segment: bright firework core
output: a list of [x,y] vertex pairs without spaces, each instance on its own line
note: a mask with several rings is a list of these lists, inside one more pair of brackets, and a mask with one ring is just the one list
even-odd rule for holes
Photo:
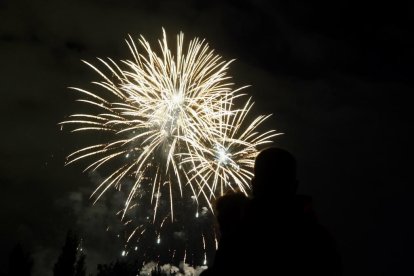
[[[270,116],[260,116],[248,122],[247,115],[254,104],[248,99],[243,101],[242,88],[234,89],[227,72],[230,62],[224,61],[210,49],[206,43],[196,38],[185,45],[183,32],[177,35],[176,48],[174,54],[168,45],[166,35],[163,31],[163,38],[159,41],[160,53],[155,52],[142,36],[139,40],[142,52],[140,52],[131,37],[127,42],[132,54],[133,60],[124,60],[118,63],[110,59],[98,59],[103,67],[102,71],[90,63],[84,62],[99,74],[101,81],[92,82],[100,88],[95,92],[73,87],[85,97],[77,100],[90,106],[84,113],[71,115],[64,123],[78,126],[72,131],[92,131],[109,133],[107,142],[91,145],[76,151],[68,156],[68,164],[84,158],[94,159],[85,170],[93,171],[105,166],[111,171],[93,193],[96,200],[112,187],[127,190],[128,195],[122,213],[123,220],[127,216],[127,212],[139,212],[143,218],[152,217],[152,227],[157,234],[156,242],[161,243],[160,233],[169,221],[173,224],[185,215],[180,213],[179,218],[175,218],[175,210],[183,207],[187,201],[197,211],[204,208],[212,210],[210,201],[230,189],[237,189],[247,194],[250,188],[250,181],[254,159],[260,146],[271,142],[271,138],[278,134],[273,131],[258,132],[257,127]],[[148,220],[136,219],[139,223],[129,238],[146,232]],[[184,209],[179,212],[195,214]],[[203,246],[206,247],[203,234]]]
[[229,161],[231,161],[229,154],[224,148],[219,145],[216,145],[217,156],[217,160],[219,164],[227,165]]

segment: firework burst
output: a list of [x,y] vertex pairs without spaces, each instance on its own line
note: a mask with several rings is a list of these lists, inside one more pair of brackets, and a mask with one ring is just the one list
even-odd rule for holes
[[[238,108],[235,103],[242,100],[243,95],[240,91],[243,87],[234,90],[227,71],[232,61],[226,62],[210,48],[204,40],[194,39],[184,46],[184,33],[177,34],[176,53],[170,50],[164,30],[163,37],[159,42],[160,54],[154,51],[144,37],[140,36],[139,43],[143,51],[139,52],[131,36],[126,42],[133,56],[133,60],[123,60],[118,63],[110,59],[98,59],[106,72],[85,61],[83,61],[101,76],[101,81],[92,82],[108,93],[99,94],[78,88],[71,88],[82,93],[84,97],[78,101],[91,105],[96,112],[92,114],[74,114],[60,124],[68,124],[76,126],[72,131],[86,131],[109,132],[108,142],[91,145],[69,154],[67,164],[86,158],[94,159],[85,170],[94,171],[104,165],[110,165],[112,171],[95,190],[92,196],[97,200],[111,187],[121,189],[126,179],[134,183],[128,186],[128,195],[123,209],[122,216],[134,205],[135,198],[139,203],[144,197],[149,197],[149,203],[153,211],[152,223],[158,222],[160,229],[168,216],[174,221],[175,202],[185,197],[192,197],[198,206],[201,202],[211,209],[210,200],[230,189],[238,189],[248,194],[253,162],[260,145],[269,143],[271,138],[278,134],[273,131],[260,133],[255,129],[269,116],[259,116],[248,124],[246,118],[253,104],[250,99]],[[159,214],[158,210],[161,198],[168,196],[169,208],[167,213]]]

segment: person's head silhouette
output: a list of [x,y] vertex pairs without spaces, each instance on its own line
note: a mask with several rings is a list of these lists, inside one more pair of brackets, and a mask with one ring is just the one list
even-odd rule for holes
[[274,147],[273,147],[262,150],[255,159],[254,170],[254,176],[252,180],[252,190],[254,198],[267,198],[271,197],[273,198],[290,199],[295,195],[297,187],[296,170],[296,161],[292,154],[285,150]]
[[215,208],[216,212],[217,220],[219,224],[221,234],[228,232],[232,233],[236,232],[240,225],[244,209],[247,203],[248,199],[243,193],[230,191],[224,195],[218,198],[215,204]]

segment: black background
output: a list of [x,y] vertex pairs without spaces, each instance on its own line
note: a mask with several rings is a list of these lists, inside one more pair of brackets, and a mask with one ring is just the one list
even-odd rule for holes
[[96,182],[96,176],[81,173],[85,163],[64,167],[65,157],[87,137],[61,131],[57,123],[80,108],[74,101],[77,95],[67,90],[67,86],[88,87],[89,82],[99,78],[79,61],[83,59],[96,63],[95,57],[131,58],[124,40],[130,34],[135,37],[142,33],[154,46],[164,26],[172,42],[177,32],[183,31],[187,40],[197,36],[206,39],[214,50],[226,59],[236,59],[229,70],[237,86],[253,85],[246,90],[255,102],[254,114],[273,114],[266,126],[284,133],[274,143],[293,152],[299,161],[300,192],[312,195],[319,218],[335,237],[343,259],[345,275],[411,275],[413,225],[412,212],[411,149],[412,107],[414,43],[413,28],[413,4],[395,1],[385,3],[354,1],[258,1],[248,0],[206,1],[46,0],[42,1],[0,0],[0,129],[0,169],[1,197],[0,204],[2,271],[6,269],[7,253],[18,240],[34,252],[36,275],[48,275],[58,254],[68,228],[75,227],[83,231],[91,272],[96,263],[110,261],[119,255],[119,247],[105,231],[105,225],[117,219],[111,216],[118,202],[110,196],[94,208],[88,197]]

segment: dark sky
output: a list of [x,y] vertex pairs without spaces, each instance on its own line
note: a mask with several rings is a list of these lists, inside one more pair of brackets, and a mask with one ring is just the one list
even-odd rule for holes
[[88,261],[92,263],[108,261],[120,255],[105,228],[106,223],[117,224],[112,209],[119,205],[116,195],[93,207],[88,197],[96,183],[96,176],[81,173],[85,163],[64,167],[65,156],[77,147],[84,137],[60,131],[57,123],[76,111],[75,95],[66,88],[70,86],[84,87],[98,77],[79,60],[94,61],[94,57],[131,58],[124,40],[130,34],[135,37],[142,33],[153,44],[161,35],[162,26],[172,38],[181,29],[189,40],[194,36],[205,38],[214,49],[227,60],[236,58],[229,71],[238,85],[253,85],[246,91],[254,98],[256,114],[274,114],[266,125],[286,134],[276,139],[276,144],[291,151],[298,158],[300,191],[312,196],[320,220],[330,231],[335,238],[343,258],[345,275],[408,275],[414,273],[411,263],[413,259],[413,186],[408,177],[412,165],[411,154],[412,103],[414,56],[413,5],[393,1],[383,4],[340,1],[257,1],[249,0],[205,1],[61,0],[28,1],[18,0],[0,0],[0,115],[2,119],[0,151],[0,176],[2,196],[0,203],[2,271],[9,251],[18,240],[35,253],[37,275],[44,275],[56,259],[68,228],[81,228],[89,248]]

